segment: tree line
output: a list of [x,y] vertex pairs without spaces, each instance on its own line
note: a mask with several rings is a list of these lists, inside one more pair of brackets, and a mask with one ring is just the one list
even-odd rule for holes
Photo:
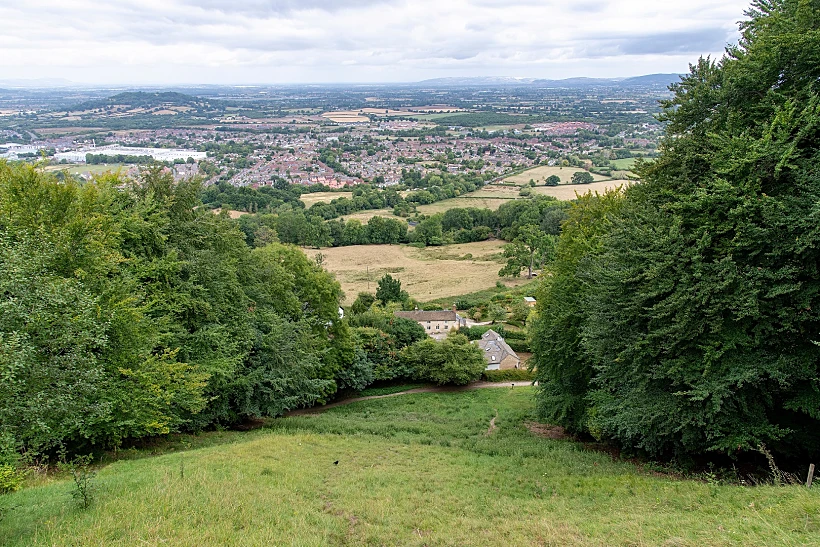
[[754,2],[739,42],[720,60],[700,59],[673,89],[674,96],[663,104],[661,119],[669,123],[658,160],[637,167],[642,181],[622,191],[580,198],[571,208],[556,247],[551,276],[543,281],[531,335],[539,381],[538,406],[543,419],[650,456],[684,460],[700,454],[732,456],[765,450],[796,459],[820,452],[820,237],[816,209],[820,198],[820,65],[810,53],[820,51],[820,8],[815,1],[780,0]]
[[[196,181],[175,182],[158,164],[143,170],[138,181],[108,174],[87,183],[57,177],[23,164],[0,164],[0,454],[23,453],[32,458],[48,457],[60,449],[83,451],[115,446],[129,440],[240,422],[251,417],[278,415],[287,410],[326,401],[342,388],[360,389],[380,378],[416,378],[444,382],[427,357],[440,355],[453,373],[447,382],[476,377],[476,353],[464,338],[448,340],[447,353],[408,348],[428,342],[420,325],[393,317],[391,310],[372,305],[351,322],[340,313],[342,290],[333,277],[296,247],[271,241],[250,247],[237,222],[202,208]],[[473,366],[465,376],[460,366]]]

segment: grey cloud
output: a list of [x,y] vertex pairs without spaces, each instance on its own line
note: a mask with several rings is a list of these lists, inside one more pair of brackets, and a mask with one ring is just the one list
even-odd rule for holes
[[269,16],[303,10],[317,9],[330,12],[334,12],[344,9],[352,9],[392,3],[397,0],[183,0],[182,4],[207,10],[212,10],[226,13],[256,16]]
[[682,32],[674,32],[660,33],[627,39],[620,43],[618,48],[621,53],[629,55],[685,53],[695,53],[712,52],[722,50],[729,40],[730,34],[722,27]]

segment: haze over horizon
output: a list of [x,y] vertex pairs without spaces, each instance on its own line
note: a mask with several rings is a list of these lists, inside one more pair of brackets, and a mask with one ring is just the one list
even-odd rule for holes
[[518,77],[556,79],[571,77],[625,77],[656,73],[682,73],[700,55],[721,56],[725,46],[738,38],[737,22],[743,19],[749,0],[734,0],[718,3],[702,0],[675,0],[646,7],[646,2],[589,0],[568,5],[551,0],[459,0],[446,2],[387,0],[145,0],[127,0],[104,5],[88,0],[37,0],[0,7],[0,18],[6,22],[0,45],[0,79],[64,79],[83,84],[136,85],[334,83],[398,83],[445,77]]

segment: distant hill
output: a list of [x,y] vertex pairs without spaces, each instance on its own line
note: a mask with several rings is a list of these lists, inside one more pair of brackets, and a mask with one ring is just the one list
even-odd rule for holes
[[72,107],[72,111],[104,108],[116,105],[134,108],[155,108],[163,106],[191,107],[202,106],[211,101],[194,96],[176,92],[151,92],[137,91],[135,92],[123,92],[105,99],[89,101]]
[[636,88],[640,87],[665,88],[670,84],[679,81],[679,74],[652,74],[643,76],[624,78],[594,78],[580,77],[556,80],[548,79],[520,78],[492,77],[454,77],[430,79],[419,82],[415,85],[434,87],[487,87],[510,86],[561,87],[572,88],[597,87]]

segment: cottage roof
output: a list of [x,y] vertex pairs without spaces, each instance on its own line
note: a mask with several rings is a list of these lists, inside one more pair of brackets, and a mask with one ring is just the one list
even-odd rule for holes
[[394,312],[395,316],[419,322],[422,321],[457,321],[458,317],[456,312],[451,310],[429,311],[424,311],[417,310],[413,311],[398,311]]
[[490,329],[482,335],[482,338],[475,343],[484,351],[485,358],[488,363],[499,363],[504,359],[509,356],[519,359],[517,355],[498,333]]

